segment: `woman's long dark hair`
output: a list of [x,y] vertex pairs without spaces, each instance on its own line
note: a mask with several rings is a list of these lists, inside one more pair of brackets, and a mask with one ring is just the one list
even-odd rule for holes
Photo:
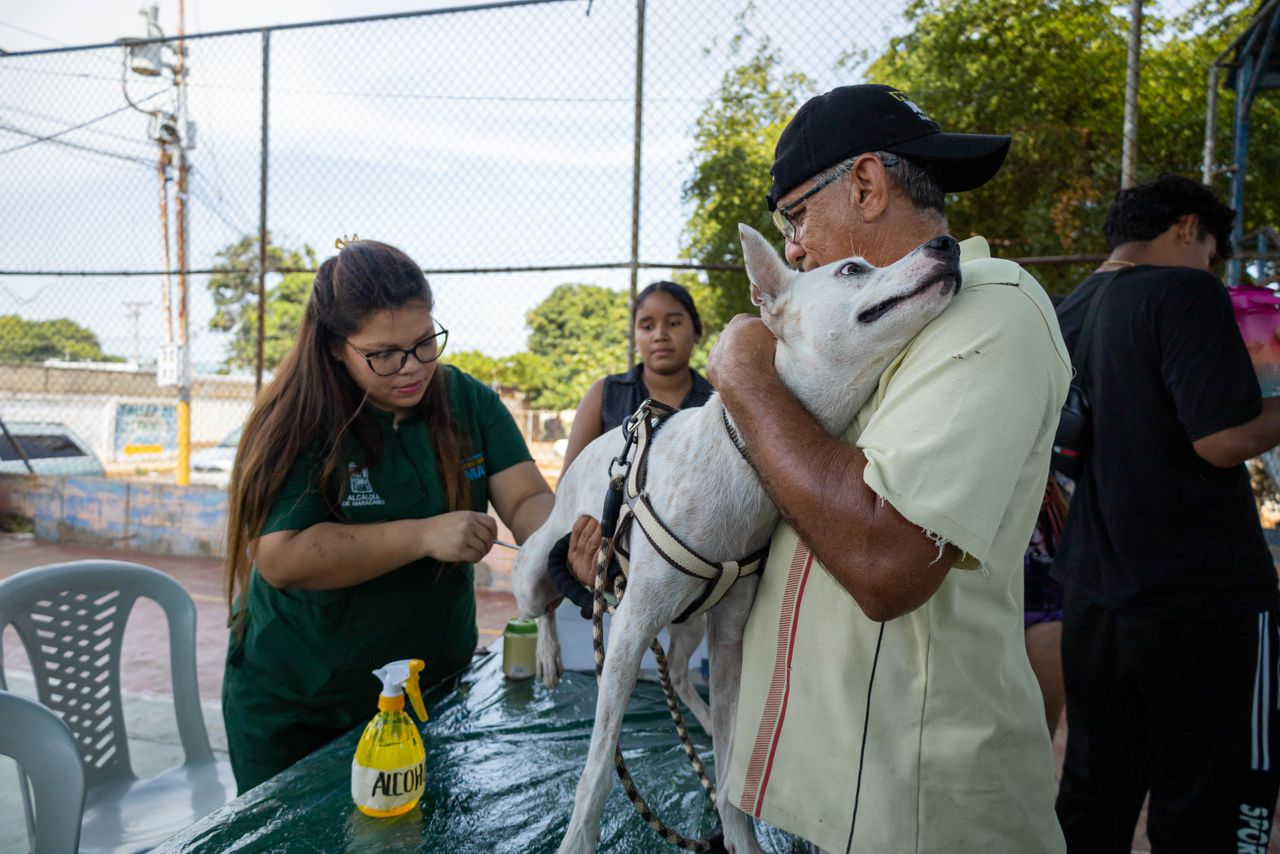
[[[374,466],[382,454],[382,432],[367,410],[366,396],[334,354],[374,313],[417,303],[433,310],[433,294],[421,270],[404,252],[385,244],[367,240],[348,243],[339,254],[326,260],[318,271],[293,345],[260,395],[246,422],[229,485],[226,593],[229,608],[234,611],[236,595],[246,590],[253,562],[252,549],[287,473],[305,449],[318,448],[321,458],[319,489],[326,504],[336,517],[347,482],[351,448],[363,457],[353,462]],[[448,398],[447,367],[438,366],[418,408],[433,441],[450,511],[469,507],[469,486],[461,468],[463,435],[452,419]],[[243,631],[244,607],[236,616],[237,631]]]

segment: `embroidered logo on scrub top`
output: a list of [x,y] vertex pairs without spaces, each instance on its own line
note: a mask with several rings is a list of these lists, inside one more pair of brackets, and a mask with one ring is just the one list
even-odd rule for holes
[[349,463],[350,486],[348,494],[342,503],[342,507],[355,507],[385,505],[385,501],[374,489],[370,481],[367,467]]
[[464,475],[470,482],[486,475],[485,461],[484,453],[478,453],[465,458],[461,461],[464,471]]

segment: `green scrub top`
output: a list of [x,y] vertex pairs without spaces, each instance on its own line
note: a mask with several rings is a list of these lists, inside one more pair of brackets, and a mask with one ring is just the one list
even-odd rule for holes
[[[277,589],[253,570],[247,589],[247,612],[243,641],[231,633],[224,679],[223,710],[232,764],[241,793],[375,714],[380,685],[370,671],[396,659],[420,658],[427,664],[421,676],[424,687],[467,667],[477,644],[472,564],[445,565],[423,558],[358,585],[334,590]],[[317,448],[303,454],[292,465],[269,511],[262,533],[304,529],[323,522],[362,524],[431,517],[448,511],[447,501],[431,438],[421,418],[406,418],[393,428],[393,414],[367,406],[366,410],[383,431],[383,453],[377,464],[365,466],[356,453],[348,464],[349,480],[338,513],[330,513],[318,489],[321,460]],[[494,392],[464,372],[444,367],[452,413],[465,438],[460,463],[469,482],[471,510],[484,513],[488,506],[488,476],[532,458],[509,412]]]

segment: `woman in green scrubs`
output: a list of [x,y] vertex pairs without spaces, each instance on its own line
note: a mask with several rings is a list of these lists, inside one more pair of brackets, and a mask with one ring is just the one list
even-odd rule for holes
[[472,564],[489,552],[498,530],[486,511],[490,502],[519,543],[538,529],[554,501],[508,411],[495,393],[473,378],[438,361],[448,334],[433,316],[433,295],[418,265],[394,247],[372,241],[353,241],[320,266],[293,346],[259,397],[244,430],[230,485],[227,586],[232,626],[224,679],[223,710],[233,770],[242,793],[375,714],[379,685],[370,671],[396,659],[421,658],[427,663],[421,678],[430,685],[466,668],[477,643]]

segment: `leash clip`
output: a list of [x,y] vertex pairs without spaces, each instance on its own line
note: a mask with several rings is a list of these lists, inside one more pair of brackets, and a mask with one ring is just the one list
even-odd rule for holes
[[632,463],[631,452],[636,443],[640,425],[646,421],[650,414],[651,400],[645,399],[634,413],[623,422],[623,429],[626,440],[624,447],[618,456],[611,459],[608,473],[611,481],[624,482],[629,475]]
[[624,431],[629,440],[628,447],[635,441],[635,437],[641,423],[650,417],[652,406],[652,399],[645,399],[631,416],[628,417],[624,423]]
[[620,483],[624,482],[630,473],[631,465],[631,460],[627,458],[626,449],[623,454],[617,457],[611,459],[608,473],[611,483],[615,482]]

